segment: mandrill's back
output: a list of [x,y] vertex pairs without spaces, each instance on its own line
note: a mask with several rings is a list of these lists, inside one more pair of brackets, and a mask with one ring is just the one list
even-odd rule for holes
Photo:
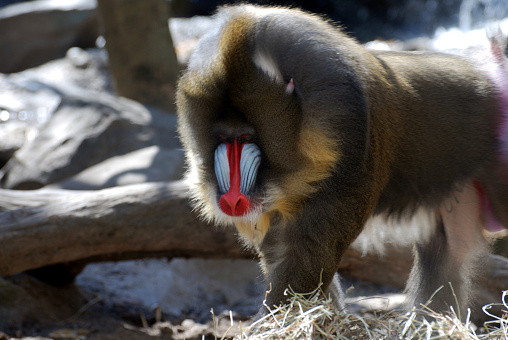
[[391,170],[390,182],[383,194],[380,203],[380,209],[403,205],[403,202],[435,205],[458,184],[480,174],[485,167],[489,167],[499,161],[499,123],[504,119],[499,94],[501,90],[484,69],[486,65],[476,65],[474,61],[459,56],[435,53],[420,53],[382,52],[372,51],[380,66],[373,77],[386,85],[373,86],[370,97],[383,102],[383,105],[375,105],[370,117],[378,115],[379,119],[389,121],[378,125],[391,124],[388,128],[396,135]]

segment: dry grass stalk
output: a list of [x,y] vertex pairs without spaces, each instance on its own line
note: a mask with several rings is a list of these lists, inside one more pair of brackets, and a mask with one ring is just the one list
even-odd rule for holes
[[502,298],[505,314],[501,318],[488,313],[490,306],[485,306],[484,310],[493,320],[485,325],[478,334],[468,315],[465,322],[461,322],[452,307],[447,315],[436,313],[424,306],[409,313],[394,311],[377,315],[361,316],[344,312],[337,312],[330,298],[325,298],[323,293],[318,289],[310,294],[299,294],[290,290],[286,292],[290,297],[289,303],[275,308],[271,308],[265,304],[269,313],[246,329],[241,329],[241,334],[234,338],[238,340],[251,339],[255,340],[270,339],[346,339],[350,340],[373,339],[462,339],[481,340],[498,339],[508,340],[508,291],[504,292]]

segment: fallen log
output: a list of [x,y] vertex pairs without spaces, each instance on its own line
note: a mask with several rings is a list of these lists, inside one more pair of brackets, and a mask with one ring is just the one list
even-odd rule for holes
[[[352,248],[348,249],[341,262],[339,270],[340,273],[361,280],[383,285],[389,285],[403,289],[405,287],[413,261],[412,251],[411,247],[395,247],[387,246],[385,254],[382,256],[375,254],[370,254],[364,255]],[[503,291],[508,290],[508,259],[504,257],[492,254],[489,254],[485,259],[482,267],[477,274],[477,284],[473,286],[473,294],[472,301],[474,308],[479,309],[486,305],[500,302]],[[500,306],[495,306],[489,311],[495,315],[501,315],[506,311]],[[444,285],[442,289],[451,289]]]
[[[20,191],[0,189],[0,275],[7,275],[55,264],[78,262],[80,264],[107,260],[111,261],[150,257],[254,258],[255,255],[242,247],[233,231],[214,227],[198,219],[191,210],[186,186],[180,181],[165,183],[147,183],[116,187],[94,191],[74,191],[58,189],[42,189],[30,191]],[[365,256],[352,249],[348,250],[341,263],[339,271],[352,277],[376,283],[404,287],[412,262],[411,248],[387,247],[387,253],[382,257],[374,254]],[[502,290],[508,289],[508,259],[490,254],[484,266],[479,291],[493,301],[498,301]]]
[[0,275],[8,275],[53,264],[88,259],[89,262],[104,259],[114,260],[152,256],[180,257],[253,258],[252,254],[242,248],[233,232],[211,226],[199,220],[191,210],[186,186],[180,181],[165,183],[145,183],[111,188],[95,191],[75,191],[55,189],[42,189],[30,191],[0,190]]

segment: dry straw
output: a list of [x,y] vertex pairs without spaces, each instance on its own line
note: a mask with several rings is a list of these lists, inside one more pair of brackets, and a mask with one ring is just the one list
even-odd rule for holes
[[452,307],[448,314],[438,314],[425,307],[406,313],[395,311],[374,315],[361,316],[344,312],[337,312],[330,298],[323,298],[323,293],[318,289],[310,294],[299,294],[288,289],[286,292],[290,298],[289,303],[275,308],[271,308],[265,304],[268,311],[266,315],[245,329],[240,328],[240,333],[235,339],[239,340],[250,339],[258,340],[265,339],[342,339],[346,340],[367,339],[495,339],[508,340],[508,290],[503,293],[501,305],[505,314],[501,317],[490,314],[489,310],[493,305],[485,306],[484,311],[494,319],[479,330],[475,330],[474,326],[469,320],[469,313],[463,323]]

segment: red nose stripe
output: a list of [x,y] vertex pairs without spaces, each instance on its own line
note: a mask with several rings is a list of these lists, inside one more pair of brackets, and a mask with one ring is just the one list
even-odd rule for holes
[[227,143],[227,150],[230,173],[230,188],[228,192],[221,196],[219,203],[221,210],[225,213],[231,216],[241,216],[247,213],[250,208],[250,201],[245,195],[240,192],[241,178],[240,163],[243,146],[235,139],[232,143]]

